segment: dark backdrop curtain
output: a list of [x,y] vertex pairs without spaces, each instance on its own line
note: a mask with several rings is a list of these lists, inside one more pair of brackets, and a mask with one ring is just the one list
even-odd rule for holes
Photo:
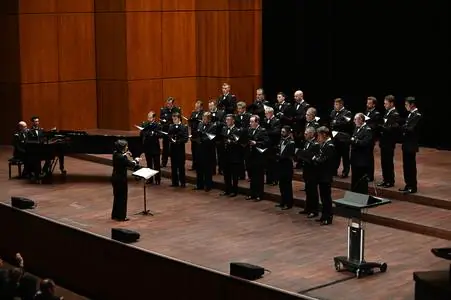
[[403,99],[407,96],[416,96],[418,105],[424,116],[421,139],[423,145],[431,147],[451,148],[451,133],[449,127],[451,119],[451,100],[448,93],[449,77],[449,63],[448,10],[446,1],[379,1],[287,0],[281,1],[263,0],[263,86],[272,101],[279,90],[290,95],[297,89],[302,89],[306,100],[318,108],[321,116],[327,116],[332,108],[334,98],[341,97],[345,100],[346,106],[354,113],[365,110],[366,97],[372,95],[378,98],[381,110],[383,97],[388,94],[396,95],[398,110],[405,115]]

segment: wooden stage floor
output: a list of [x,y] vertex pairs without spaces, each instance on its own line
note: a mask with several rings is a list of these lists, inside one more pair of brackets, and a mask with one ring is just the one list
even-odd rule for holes
[[[430,252],[431,247],[449,247],[449,241],[372,224],[367,225],[366,257],[370,260],[382,260],[388,263],[388,272],[356,280],[351,274],[335,272],[332,257],[346,254],[346,220],[336,216],[333,226],[320,227],[317,223],[297,214],[298,209],[278,212],[271,201],[253,202],[244,201],[243,197],[229,198],[219,197],[219,190],[213,190],[208,193],[195,191],[189,185],[186,189],[169,187],[169,181],[164,179],[161,186],[148,186],[149,204],[155,216],[136,216],[132,213],[142,210],[142,186],[134,181],[130,181],[129,202],[130,221],[119,225],[140,232],[143,239],[135,245],[143,248],[227,273],[230,261],[240,261],[260,265],[271,271],[261,282],[293,292],[309,291],[308,295],[324,299],[413,299],[414,286],[412,276],[413,271],[449,268],[447,262],[436,258]],[[39,202],[35,213],[109,237],[111,227],[119,224],[109,219],[112,202],[111,186],[108,180],[112,167],[67,157],[66,166],[68,173],[67,182],[50,185],[33,185],[21,180],[8,180],[6,164],[0,167],[0,189],[3,195],[29,197]],[[7,160],[11,150],[2,150],[0,154],[0,159]],[[443,223],[450,223],[448,216],[437,214]],[[429,208],[425,206],[400,201],[391,205],[399,203]],[[344,191],[335,190],[335,197]],[[399,212],[395,210],[390,212],[395,215]],[[9,202],[6,196],[2,201]]]

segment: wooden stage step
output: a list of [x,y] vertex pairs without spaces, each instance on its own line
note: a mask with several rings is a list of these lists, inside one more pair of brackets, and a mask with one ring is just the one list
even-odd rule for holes
[[[420,234],[443,239],[451,240],[451,224],[448,223],[451,218],[451,210],[429,203],[425,206],[423,203],[417,204],[418,201],[409,201],[399,200],[381,192],[383,197],[393,200],[391,204],[369,210],[364,219],[370,223]],[[75,158],[107,165],[112,165],[111,155],[100,155],[82,154],[72,156]],[[305,194],[301,189],[304,185],[299,179],[293,181],[293,186],[296,206],[303,207],[305,202]],[[264,199],[276,202],[280,201],[280,195],[278,187],[265,185],[265,195]],[[249,192],[249,182],[242,180],[239,184],[240,194],[246,194]],[[333,188],[333,199],[338,199],[342,197],[347,189],[344,188]],[[223,179],[221,175],[215,175],[214,180],[215,188],[223,188]],[[195,172],[191,171],[187,171],[187,183],[195,183],[196,177]],[[170,166],[162,169],[162,176],[166,177],[170,177]],[[191,161],[187,161],[187,170],[191,164]]]

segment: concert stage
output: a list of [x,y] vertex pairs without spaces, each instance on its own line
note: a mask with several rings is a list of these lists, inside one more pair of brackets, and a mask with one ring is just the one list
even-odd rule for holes
[[[4,149],[0,154],[5,163],[0,169],[0,187],[9,196],[15,195],[29,197],[37,201],[38,205],[34,212],[52,219],[99,234],[109,237],[111,227],[119,226],[140,232],[142,239],[136,246],[227,273],[230,261],[238,261],[261,265],[272,272],[258,282],[293,292],[304,292],[308,295],[324,299],[387,299],[395,295],[401,299],[411,299],[413,294],[412,272],[422,270],[447,269],[447,263],[434,257],[429,250],[433,247],[447,247],[451,238],[451,210],[396,200],[390,205],[372,210],[367,217],[368,222],[385,225],[392,228],[371,224],[367,225],[367,257],[375,260],[379,259],[389,263],[388,272],[357,280],[351,274],[335,272],[332,257],[346,254],[346,220],[336,216],[333,226],[321,227],[315,222],[297,214],[298,210],[282,211],[275,210],[273,202],[265,201],[257,203],[245,201],[244,197],[228,198],[220,197],[218,189],[207,192],[191,190],[190,184],[186,189],[169,187],[169,180],[163,180],[161,186],[150,185],[148,189],[150,209],[155,213],[154,217],[132,215],[142,209],[142,185],[131,180],[129,192],[129,213],[132,221],[119,224],[110,220],[112,198],[109,180],[111,169],[107,164],[112,157],[84,155],[85,159],[93,160],[101,163],[84,162],[78,159],[67,158],[66,167],[68,173],[66,183],[60,183],[57,179],[53,185],[33,185],[20,180],[7,180],[6,161],[12,150]],[[435,151],[435,155],[425,154],[431,150],[424,149],[419,156],[420,182],[420,191],[425,191],[428,181],[438,185],[450,177],[439,167],[447,162],[448,153]],[[276,200],[278,193],[276,187],[265,187],[270,199]],[[305,193],[298,191],[303,184],[299,181],[294,181],[296,198],[302,199]],[[334,198],[342,197],[344,190],[334,189]],[[423,235],[397,230],[393,228],[423,233]],[[445,199],[445,184],[439,189]],[[412,196],[401,196],[401,200],[410,200]],[[243,189],[249,185],[244,180],[241,184]],[[189,179],[193,180],[193,172],[188,172]],[[169,175],[169,170],[165,169],[162,174]],[[222,177],[216,176],[215,181],[220,181]],[[423,178],[433,173],[435,177]],[[435,238],[439,236],[447,240]],[[434,164],[434,159],[440,160]]]

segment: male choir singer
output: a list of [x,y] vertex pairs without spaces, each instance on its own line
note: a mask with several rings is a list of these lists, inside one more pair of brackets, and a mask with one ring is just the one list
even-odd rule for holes
[[216,156],[216,141],[217,129],[216,125],[212,120],[212,116],[210,112],[204,112],[202,118],[202,122],[199,124],[195,134],[196,138],[197,151],[199,155],[196,167],[196,186],[195,190],[200,190],[205,189],[207,192],[211,190],[213,186],[213,170],[212,165],[215,165],[216,161],[215,154]]
[[354,118],[355,128],[352,136],[350,140],[351,146],[351,191],[363,194],[368,194],[368,187],[369,171],[371,167],[371,162],[373,147],[373,140],[371,128],[365,123],[365,115],[362,113],[357,113]]
[[129,157],[131,155],[128,151],[128,142],[125,140],[119,140],[115,142],[115,150],[113,156],[113,170],[111,178],[111,181],[113,189],[113,198],[114,196],[111,218],[117,221],[128,221],[127,214],[128,183],[127,180],[127,170],[130,168],[136,168],[141,158],[135,158],[134,160],[130,160]]
[[224,141],[224,166],[223,173],[224,177],[225,189],[221,195],[224,196],[234,197],[237,196],[238,190],[238,183],[240,172],[242,171],[243,153],[241,143],[242,130],[235,126],[235,120],[234,115],[228,114],[226,117],[226,127],[222,127],[222,137]]
[[275,207],[279,207],[283,210],[291,209],[293,206],[293,190],[292,186],[293,168],[293,159],[295,152],[295,143],[292,137],[291,127],[287,126],[283,126],[281,130],[281,140],[279,146],[277,150],[277,165],[279,177],[279,188],[281,196],[281,202]]
[[170,124],[168,131],[168,136],[170,144],[171,171],[172,183],[171,187],[186,187],[186,173],[185,169],[186,155],[185,145],[189,138],[187,126],[181,123],[181,115],[178,113],[173,113],[172,116],[172,124]]
[[[148,115],[148,121],[142,123],[143,128],[140,133],[140,136],[143,144],[143,148],[148,169],[149,168],[160,172],[155,175],[155,184],[159,186],[161,181],[160,166],[160,156],[161,150],[159,141],[162,136],[161,131],[161,124],[157,123],[155,119],[156,115],[154,111],[150,111]],[[148,179],[148,183],[153,183],[153,178]]]
[[407,97],[405,101],[405,107],[409,114],[402,128],[402,144],[403,166],[403,171],[405,183],[405,187],[399,190],[406,193],[417,193],[417,177],[416,154],[419,150],[418,133],[418,125],[422,117],[416,106],[416,102],[414,97]]

